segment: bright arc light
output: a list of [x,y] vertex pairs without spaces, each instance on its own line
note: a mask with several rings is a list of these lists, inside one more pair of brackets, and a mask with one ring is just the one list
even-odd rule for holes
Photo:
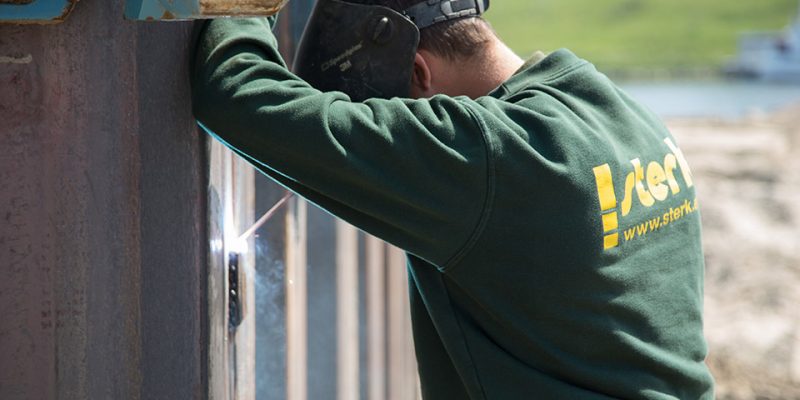
[[242,255],[246,254],[249,250],[249,246],[247,240],[242,238],[235,238],[230,240],[230,252],[234,252],[238,253]]

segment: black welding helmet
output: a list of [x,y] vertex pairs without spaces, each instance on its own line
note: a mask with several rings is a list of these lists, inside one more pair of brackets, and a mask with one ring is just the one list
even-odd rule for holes
[[412,70],[420,36],[419,30],[437,23],[481,15],[489,7],[489,0],[424,0],[401,12],[382,6],[356,3],[363,0],[318,0],[303,34],[294,63],[294,72],[317,89],[324,91],[340,91],[348,94],[354,102],[376,97],[380,98],[405,97],[409,95]]

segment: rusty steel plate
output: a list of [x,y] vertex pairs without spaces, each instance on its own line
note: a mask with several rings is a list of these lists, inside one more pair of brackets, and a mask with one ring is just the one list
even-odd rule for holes
[[268,16],[277,13],[285,4],[289,0],[126,0],[125,17],[132,20],[145,20],[149,21],[164,20],[182,20],[214,17],[219,16]]
[[0,23],[25,24],[47,24],[58,23],[64,20],[79,0],[0,0]]

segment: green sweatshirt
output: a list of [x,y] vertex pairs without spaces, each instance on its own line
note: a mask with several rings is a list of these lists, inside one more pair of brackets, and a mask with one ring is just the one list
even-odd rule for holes
[[373,99],[357,104],[341,93],[316,91],[285,68],[267,20],[220,19],[208,23],[199,40],[193,78],[194,113],[203,127],[267,175],[344,220],[407,251],[414,339],[424,399],[713,399],[713,381],[704,362],[706,347],[702,330],[703,258],[698,207],[691,172],[673,138],[654,114],[637,104],[586,61],[563,49],[523,69],[490,94],[476,100],[438,96],[428,99]]

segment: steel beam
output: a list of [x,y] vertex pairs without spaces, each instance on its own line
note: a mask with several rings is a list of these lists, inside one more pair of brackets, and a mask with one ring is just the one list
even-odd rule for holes
[[32,23],[43,24],[49,24],[62,22],[72,10],[78,0],[0,0],[0,23],[28,24]]
[[164,20],[181,20],[207,18],[218,16],[268,16],[276,13],[285,4],[287,0],[126,0],[125,17],[132,20],[145,20],[149,21]]

